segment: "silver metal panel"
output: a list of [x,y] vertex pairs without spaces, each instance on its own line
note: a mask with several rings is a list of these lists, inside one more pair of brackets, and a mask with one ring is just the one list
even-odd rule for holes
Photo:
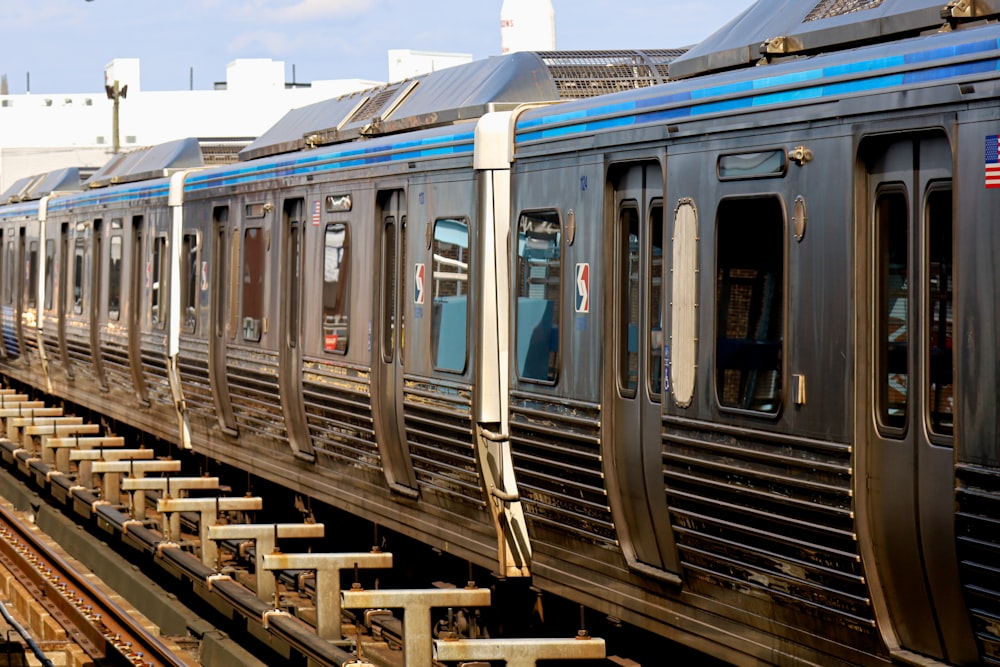
[[886,41],[939,28],[947,23],[941,14],[946,3],[942,0],[820,0],[812,2],[801,2],[797,0],[760,0],[686,53],[669,64],[670,75],[674,80],[754,64],[769,54],[777,56],[798,53],[806,54],[845,49],[868,43]]

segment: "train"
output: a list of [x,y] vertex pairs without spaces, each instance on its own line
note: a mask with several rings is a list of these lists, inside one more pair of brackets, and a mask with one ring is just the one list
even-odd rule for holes
[[576,77],[577,100],[560,98],[558,71],[533,52],[492,58],[294,110],[224,164],[208,164],[211,150],[193,138],[119,156],[92,175],[69,169],[22,183],[0,208],[1,373],[495,571],[734,664],[809,665],[1000,665],[1000,316],[1000,75],[1000,8],[989,2],[761,0],[703,42],[671,56],[663,79],[643,86]]

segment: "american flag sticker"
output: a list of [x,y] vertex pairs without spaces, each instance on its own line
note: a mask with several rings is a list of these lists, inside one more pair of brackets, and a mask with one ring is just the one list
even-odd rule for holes
[[312,218],[312,226],[319,226],[321,221],[321,203],[319,200],[315,200],[314,202]]
[[985,188],[1000,188],[1000,135],[990,135],[985,138]]

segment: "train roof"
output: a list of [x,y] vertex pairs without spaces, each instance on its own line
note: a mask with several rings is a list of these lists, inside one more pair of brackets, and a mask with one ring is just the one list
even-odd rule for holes
[[523,52],[494,57],[434,72],[410,79],[346,95],[293,110],[240,153],[240,159],[247,160],[367,137],[457,123],[478,118],[489,111],[511,108],[520,104],[590,96],[661,83],[667,79],[668,64],[682,53],[682,48],[640,51]]
[[831,100],[842,100],[853,95],[872,94],[914,87],[926,87],[951,81],[971,82],[978,78],[992,78],[1000,67],[1000,24],[990,23],[966,28],[793,60],[771,66],[728,71],[711,76],[672,81],[658,87],[527,110],[519,117],[515,129],[518,152],[532,142],[561,140],[652,124],[660,125],[667,132],[677,132],[680,123],[726,115],[743,124],[748,112],[770,108],[793,107],[809,118],[809,106]]
[[93,188],[165,177],[174,171],[235,162],[239,151],[249,143],[249,139],[209,139],[185,138],[116,155],[88,179],[86,187]]
[[730,69],[762,64],[783,58],[849,49],[864,45],[910,37],[924,32],[950,28],[959,22],[993,17],[1000,13],[1000,3],[995,0],[813,0],[759,0],[741,14],[672,62],[669,68],[671,78],[679,79]]
[[25,201],[38,200],[55,192],[77,191],[81,189],[85,180],[95,172],[94,168],[76,167],[68,167],[40,174],[28,176],[17,180],[5,191],[0,196],[0,204],[15,203]]

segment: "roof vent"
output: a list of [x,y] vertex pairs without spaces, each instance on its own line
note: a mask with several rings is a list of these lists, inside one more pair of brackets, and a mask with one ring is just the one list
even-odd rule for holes
[[877,8],[882,4],[884,0],[821,0],[816,5],[803,20],[803,22],[809,22]]

